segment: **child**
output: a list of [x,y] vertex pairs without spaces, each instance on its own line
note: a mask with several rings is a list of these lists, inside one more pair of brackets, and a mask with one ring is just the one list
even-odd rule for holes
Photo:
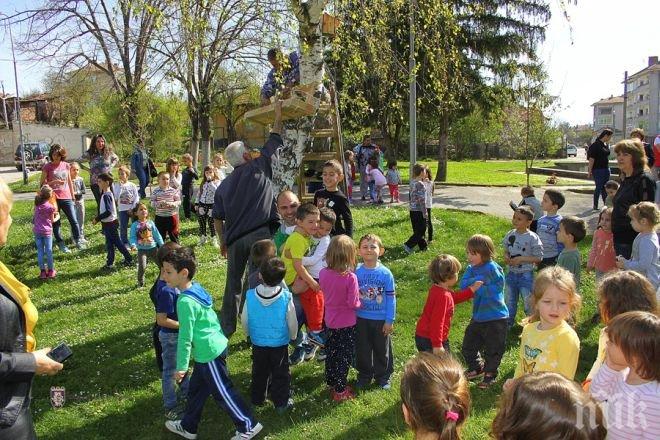
[[102,225],[102,231],[105,237],[105,241],[107,256],[106,265],[101,269],[108,270],[112,269],[115,257],[115,246],[124,257],[124,265],[129,267],[133,265],[132,257],[119,237],[118,226],[117,213],[114,196],[110,189],[114,180],[108,173],[102,173],[97,178],[97,183],[101,192],[101,198],[99,208],[99,214],[91,221],[95,225],[100,221]]
[[469,264],[461,280],[460,288],[464,289],[478,281],[482,281],[483,285],[475,291],[473,305],[472,318],[466,329],[462,346],[462,354],[468,366],[466,376],[468,380],[475,379],[483,375],[483,380],[478,384],[479,388],[486,389],[495,382],[502,357],[504,353],[509,314],[504,299],[504,273],[502,269],[493,259],[495,255],[495,250],[493,242],[487,235],[475,234],[468,241],[466,247]]
[[411,253],[416,245],[422,251],[426,250],[427,244],[425,237],[427,222],[427,213],[425,201],[426,195],[426,190],[423,181],[425,173],[424,165],[418,164],[413,165],[413,173],[410,192],[409,205],[410,216],[413,232],[412,236],[404,243],[403,248],[407,253]]
[[147,206],[142,203],[138,203],[136,210],[136,215],[137,219],[131,224],[130,239],[131,247],[137,249],[138,263],[137,278],[139,287],[144,287],[144,276],[148,259],[156,261],[156,255],[159,247],[163,246],[163,240],[157,228],[153,222],[148,219],[149,214]]
[[[607,326],[612,319],[621,314],[631,311],[645,311],[653,313],[658,313],[655,292],[650,282],[642,275],[633,271],[620,271],[607,275],[598,286],[598,303],[603,322]],[[589,384],[598,371],[605,358],[606,347],[608,339],[605,326],[601,331],[599,336],[597,357],[583,384],[586,390]]]
[[576,292],[574,278],[570,272],[558,266],[553,266],[539,272],[535,280],[532,299],[533,315],[524,321],[525,325],[521,337],[519,358],[515,373],[514,378],[537,371],[550,371],[563,374],[566,378],[573,380],[576,372],[580,346],[580,341],[575,331],[566,321],[572,316],[576,316],[580,305],[581,298]]
[[425,187],[425,207],[427,214],[426,220],[428,236],[428,241],[429,243],[433,241],[433,236],[432,213],[433,199],[434,187],[434,183],[431,174],[430,168],[425,167],[425,172],[424,176],[423,183]]
[[522,187],[520,192],[522,198],[521,202],[517,205],[512,201],[509,202],[510,207],[515,211],[518,207],[523,206],[528,206],[533,210],[534,217],[529,229],[536,234],[537,228],[537,223],[539,218],[543,216],[543,210],[541,204],[535,196],[535,192],[533,187],[529,186]]
[[415,334],[416,348],[421,352],[426,351],[438,355],[446,351],[451,352],[448,338],[454,309],[454,305],[472,298],[476,290],[483,285],[483,281],[476,281],[466,289],[459,292],[454,292],[450,290],[458,281],[458,274],[461,269],[461,264],[454,256],[442,254],[435,257],[429,265],[428,272],[433,285],[429,290],[422,314],[417,322]]
[[[163,397],[163,404],[166,418],[170,420],[176,420],[181,417],[183,400],[187,394],[190,379],[186,377],[179,385],[179,393],[176,392],[176,382],[174,376],[177,365],[177,350],[179,327],[176,304],[179,293],[178,289],[167,285],[163,278],[163,272],[162,263],[169,254],[180,247],[177,243],[171,243],[157,251],[157,258],[160,269],[160,274],[156,284],[154,302],[156,317],[156,326],[158,326],[158,341],[161,348],[162,370],[161,381]],[[143,215],[146,210],[146,205],[140,204],[139,212],[144,206]]]
[[586,225],[585,221],[574,216],[563,217],[560,223],[560,229],[557,238],[558,242],[564,245],[564,249],[560,253],[557,259],[557,265],[566,269],[573,274],[575,284],[577,289],[579,289],[581,278],[581,259],[580,252],[577,248],[577,243],[581,241],[586,235]]
[[628,215],[631,219],[631,224],[634,230],[638,233],[633,242],[631,259],[628,260],[621,256],[617,256],[617,267],[621,269],[634,270],[646,276],[657,290],[660,285],[660,262],[659,258],[660,250],[660,246],[656,230],[657,226],[660,222],[660,211],[655,203],[651,202],[641,202],[629,208]]
[[302,305],[308,330],[308,342],[323,347],[324,341],[321,335],[323,316],[324,299],[318,283],[309,273],[301,262],[311,245],[311,236],[315,233],[318,226],[320,216],[319,209],[311,203],[303,203],[296,212],[296,228],[287,239],[282,249],[282,258],[286,266],[286,272],[285,281],[287,285],[291,286],[297,278],[306,283],[306,290],[298,295]]
[[194,188],[193,181],[199,178],[197,171],[193,166],[193,157],[187,153],[182,156],[181,161],[184,167],[184,169],[181,174],[182,203],[185,219],[189,220],[191,217],[191,211],[193,203],[193,196]]
[[85,239],[84,232],[85,206],[83,197],[86,192],[86,187],[84,181],[80,175],[80,165],[76,162],[72,162],[70,166],[70,174],[74,190],[74,204],[76,216],[78,222],[80,233],[80,238],[79,240],[85,244],[89,242]]
[[557,240],[557,236],[559,232],[559,226],[562,216],[556,213],[564,205],[565,201],[564,195],[560,191],[552,189],[548,189],[544,194],[541,205],[546,214],[538,219],[537,228],[536,232],[543,244],[543,260],[538,266],[539,270],[552,265],[556,264],[557,258],[563,247]]
[[618,182],[614,180],[608,180],[605,185],[605,189],[607,196],[605,202],[605,206],[611,208],[613,207],[613,199],[617,192],[620,186]]
[[608,432],[605,427],[603,411],[592,397],[580,389],[579,385],[557,373],[549,372],[538,372],[522,376],[505,389],[500,401],[497,413],[493,421],[490,434],[495,440],[528,439],[566,439],[605,440]]
[[603,208],[599,214],[598,227],[594,234],[587,264],[587,270],[595,269],[595,276],[597,284],[601,280],[606,273],[616,269],[616,259],[613,241],[613,235],[611,227],[612,208]]
[[344,162],[343,171],[347,193],[347,198],[350,204],[352,200],[352,194],[354,178],[354,153],[350,150],[346,150],[344,153]]
[[380,237],[374,234],[367,234],[360,239],[358,246],[358,252],[363,261],[355,272],[359,283],[361,305],[357,312],[356,337],[356,368],[358,372],[358,380],[356,386],[360,388],[367,387],[373,379],[382,389],[391,389],[390,379],[393,372],[394,360],[391,336],[396,313],[396,302],[394,278],[390,270],[378,261],[385,251]]
[[599,402],[606,402],[608,425],[608,437],[614,439],[626,438],[655,439],[660,438],[660,392],[659,394],[660,366],[658,359],[658,352],[660,345],[660,318],[652,313],[640,311],[631,311],[617,316],[609,322],[606,332],[609,339],[605,361],[592,381],[590,392]]
[[197,265],[193,251],[189,248],[180,248],[171,252],[163,258],[163,277],[170,287],[179,289],[180,293],[176,303],[176,309],[179,320],[179,334],[177,342],[176,378],[179,382],[187,375],[191,354],[194,359],[194,367],[190,381],[186,411],[181,420],[167,421],[165,425],[168,430],[189,439],[195,439],[205,401],[211,394],[220,407],[228,412],[237,429],[233,440],[246,440],[254,438],[264,427],[257,423],[249,408],[234,387],[226,367],[226,356],[228,341],[222,332],[216,313],[213,307],[211,295],[198,283],[193,281]]
[[163,239],[168,238],[173,242],[178,243],[179,225],[178,209],[181,202],[180,191],[170,187],[170,174],[164,171],[158,174],[158,187],[153,190],[150,199],[151,206],[155,209],[155,223]]
[[387,183],[387,181],[383,173],[379,167],[379,155],[373,155],[369,160],[369,164],[367,168],[368,174],[369,172],[370,180],[373,184],[373,188],[371,192],[371,197],[373,202],[379,204],[383,204],[382,194],[382,190]]
[[406,423],[414,433],[414,439],[420,439],[455,440],[460,438],[460,430],[469,415],[471,399],[467,381],[464,376],[460,363],[448,354],[434,356],[428,353],[421,353],[406,363],[401,380],[400,391],[404,419]]
[[259,273],[263,283],[247,291],[244,308],[241,317],[241,322],[246,334],[252,342],[252,372],[251,393],[252,405],[263,406],[268,391],[277,411],[282,414],[292,407],[293,403],[289,398],[291,377],[289,372],[288,351],[288,342],[296,338],[298,326],[291,292],[281,286],[286,270],[283,261],[275,256],[263,262],[260,266]]
[[182,175],[179,170],[179,163],[177,159],[172,157],[167,160],[166,165],[166,171],[169,175],[170,179],[169,183],[170,187],[178,191],[181,196],[182,179]]
[[535,264],[541,263],[543,256],[543,246],[539,237],[529,229],[535,215],[529,205],[523,205],[516,208],[512,221],[514,228],[506,234],[503,241],[504,251],[504,260],[508,267],[508,272],[506,276],[506,303],[509,314],[508,325],[510,329],[515,324],[519,297],[522,297],[525,315],[530,316],[532,312],[531,305],[529,301],[533,285],[534,270]]
[[320,208],[326,207],[332,209],[337,217],[331,233],[332,236],[336,235],[345,234],[352,237],[353,231],[353,220],[349,202],[345,195],[338,188],[338,184],[343,179],[342,168],[338,161],[334,160],[329,160],[323,164],[322,173],[323,184],[325,188],[315,192],[314,197],[314,205]]
[[213,165],[218,171],[218,175],[221,181],[225,179],[233,170],[233,168],[224,158],[222,153],[216,153],[213,158]]
[[[128,222],[140,200],[138,189],[134,183],[129,181],[130,171],[126,165],[121,165],[118,169],[119,182],[114,182],[112,186],[112,190],[114,198],[118,205],[119,229],[122,242],[125,246],[129,246],[128,233]],[[135,251],[135,247],[131,247],[131,250]]]
[[52,234],[54,217],[56,213],[56,208],[50,202],[53,192],[51,187],[47,185],[43,185],[35,198],[35,206],[33,220],[33,230],[37,251],[37,258],[40,271],[39,279],[51,279],[56,276],[56,272],[54,268],[52,249],[52,243],[53,239]]
[[[259,269],[264,262],[272,258],[277,256],[274,242],[270,239],[257,240],[251,247],[250,254],[250,260],[253,264],[248,268],[252,269],[252,267],[257,268],[248,274],[248,289],[255,289],[261,282]],[[287,285],[283,283],[283,288]]]
[[325,259],[328,247],[331,239],[330,234],[336,220],[335,214],[331,209],[323,207],[319,209],[320,213],[320,220],[317,228],[311,237],[311,245],[305,257],[303,257],[302,262],[310,275],[317,281],[321,270],[326,267],[326,263]]
[[197,210],[200,236],[199,241],[200,246],[205,244],[207,240],[207,224],[209,229],[213,246],[219,248],[218,240],[215,234],[215,229],[212,214],[215,192],[221,182],[215,167],[209,165],[204,168],[204,173],[197,197]]
[[332,237],[326,256],[327,268],[322,269],[319,275],[319,282],[324,292],[325,300],[325,322],[328,329],[328,336],[326,344],[325,375],[327,384],[331,389],[332,399],[337,402],[354,398],[353,390],[347,385],[347,376],[354,355],[355,341],[356,311],[360,306],[360,298],[357,277],[353,272],[356,262],[356,245],[350,237],[343,235]]
[[397,160],[390,160],[387,164],[388,170],[386,174],[386,179],[390,195],[390,203],[399,202],[399,185],[403,183],[399,172],[397,168]]

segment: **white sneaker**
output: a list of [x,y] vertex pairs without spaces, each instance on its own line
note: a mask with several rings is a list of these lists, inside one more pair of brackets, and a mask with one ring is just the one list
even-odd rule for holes
[[229,440],[248,440],[253,438],[256,437],[259,432],[263,429],[263,425],[259,423],[257,423],[251,430],[245,433],[241,433],[237,431],[236,430],[235,435]]
[[212,244],[214,248],[218,248],[219,250],[220,246],[217,237],[213,236],[215,237],[212,237]]
[[[168,420],[165,424],[166,428],[173,433],[177,434],[187,439],[194,440],[197,438],[197,434],[191,433],[185,430],[181,425],[181,420]],[[245,438],[251,438],[250,436]]]
[[205,244],[207,239],[206,236],[200,236],[199,242],[199,246],[201,246]]

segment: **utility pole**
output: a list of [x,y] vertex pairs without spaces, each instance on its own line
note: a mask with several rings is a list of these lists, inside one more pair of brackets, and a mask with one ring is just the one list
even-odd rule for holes
[[6,96],[4,86],[4,82],[0,80],[0,84],[2,88],[2,97],[3,115],[5,123],[6,128],[9,129],[9,122],[6,107]]
[[624,82],[623,105],[623,138],[625,138],[628,130],[627,123],[627,88],[628,74],[627,70],[625,71],[624,72]]
[[411,0],[410,5],[409,19],[410,21],[410,35],[409,72],[410,89],[409,106],[409,126],[410,136],[409,140],[410,154],[410,178],[412,179],[413,174],[412,169],[417,160],[416,129],[416,75],[415,71],[416,67],[415,52],[415,32],[414,9],[416,5],[416,0]]
[[21,150],[21,157],[23,180],[24,185],[28,183],[28,177],[25,158],[25,149],[22,126],[20,107],[20,99],[18,82],[16,61],[13,37],[11,27],[11,23],[7,22],[7,26],[9,30],[12,53],[15,80],[16,92],[16,96],[14,101],[15,105],[15,113],[17,117],[19,129],[19,143]]

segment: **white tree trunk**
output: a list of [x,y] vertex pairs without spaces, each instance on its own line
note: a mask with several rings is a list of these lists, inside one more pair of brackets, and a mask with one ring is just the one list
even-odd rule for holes
[[[313,83],[321,86],[324,75],[323,50],[323,37],[321,31],[321,19],[327,0],[312,0],[302,3],[298,0],[290,0],[290,5],[299,22],[299,45],[301,49],[300,66],[300,81],[301,85]],[[315,115],[312,115],[295,120],[285,121],[282,135],[284,146],[277,160],[273,162],[273,183],[277,192],[286,189],[291,189],[298,175],[304,151],[311,147],[313,139],[310,134],[314,126]],[[315,114],[318,109],[321,93],[316,93],[314,100]]]

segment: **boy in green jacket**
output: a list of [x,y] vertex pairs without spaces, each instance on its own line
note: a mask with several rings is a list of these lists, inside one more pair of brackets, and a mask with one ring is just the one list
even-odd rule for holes
[[220,407],[226,410],[237,428],[232,440],[242,440],[253,439],[264,427],[255,420],[249,408],[234,387],[227,371],[225,358],[228,342],[222,331],[215,311],[212,306],[212,298],[199,283],[192,282],[196,269],[196,263],[193,251],[189,248],[182,247],[171,252],[163,259],[163,278],[170,287],[179,289],[180,293],[176,305],[179,322],[179,330],[175,379],[179,382],[184,378],[188,370],[191,353],[195,363],[189,385],[188,402],[182,420],[166,421],[166,429],[187,439],[196,439],[198,426],[207,397],[211,394]]

